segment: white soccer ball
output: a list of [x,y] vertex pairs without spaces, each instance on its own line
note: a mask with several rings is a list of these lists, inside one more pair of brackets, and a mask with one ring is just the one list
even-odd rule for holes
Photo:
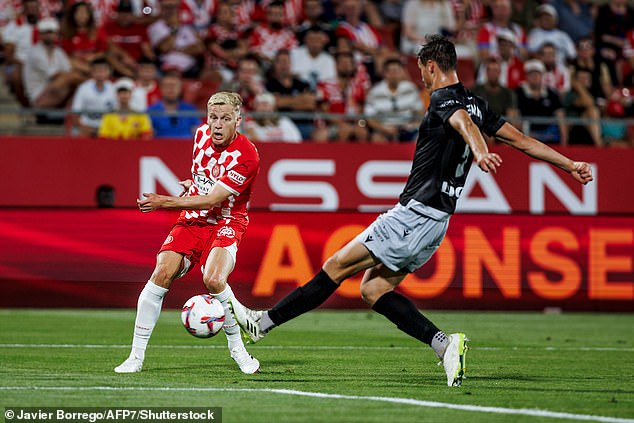
[[214,336],[222,329],[225,319],[225,313],[222,304],[216,299],[210,295],[206,294],[201,294],[190,298],[184,305],[182,309],[181,318],[183,324],[185,328],[191,335],[201,338],[209,338]]

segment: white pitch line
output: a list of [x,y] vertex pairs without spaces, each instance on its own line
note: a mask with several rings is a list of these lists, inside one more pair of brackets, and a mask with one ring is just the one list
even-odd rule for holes
[[[287,345],[253,345],[252,347],[258,349],[268,349],[281,350],[285,349],[300,350],[413,350],[420,349],[420,346],[351,346],[339,345],[327,346],[321,345],[309,346]],[[524,350],[563,351],[601,351],[624,352],[634,352],[634,348],[628,347],[535,347],[528,346],[522,347],[499,347],[471,346],[469,348],[486,351],[505,351],[509,350],[520,351]],[[0,344],[0,348],[68,348],[101,349],[125,349],[130,348],[130,344],[38,344],[8,343],[6,344]],[[152,345],[151,348],[164,349],[224,349],[225,345],[208,344],[210,345]]]
[[583,421],[589,421],[611,423],[634,423],[634,419],[620,418],[603,416],[557,412],[547,410],[522,408],[518,409],[464,404],[458,404],[393,397],[347,395],[282,389],[252,388],[225,388],[203,387],[113,387],[109,386],[75,387],[52,386],[48,387],[34,387],[0,386],[0,390],[8,391],[13,390],[18,391],[22,390],[83,391],[139,391],[200,392],[204,391],[221,392],[259,392],[327,399],[358,400],[382,402],[430,408],[442,408],[463,411],[525,416]]

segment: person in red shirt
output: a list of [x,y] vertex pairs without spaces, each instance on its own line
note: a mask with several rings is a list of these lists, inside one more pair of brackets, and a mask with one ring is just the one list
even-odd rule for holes
[[[364,66],[357,66],[352,52],[337,52],[335,56],[337,76],[335,79],[322,81],[317,84],[316,91],[316,97],[319,111],[327,113],[344,115],[348,114],[353,115],[362,113],[368,91],[371,85],[369,76]],[[369,140],[368,129],[364,120],[360,119],[332,119],[328,122],[321,119],[316,120],[312,138],[317,142],[324,142],[333,141],[344,142],[354,140],[358,142],[365,142]]]
[[129,77],[134,77],[140,60],[144,57],[154,60],[155,56],[150,44],[146,26],[138,22],[133,13],[133,8],[130,0],[121,0],[118,5],[114,17],[107,20],[104,26],[104,30],[108,35],[108,48],[110,52],[110,62],[116,75],[123,75]]
[[229,306],[229,302],[234,296],[227,280],[235,264],[238,247],[248,225],[247,205],[251,195],[254,180],[260,168],[260,161],[257,149],[248,138],[237,131],[242,120],[241,113],[242,99],[238,94],[231,92],[218,92],[210,97],[207,107],[207,122],[199,127],[195,134],[191,169],[192,179],[181,182],[186,191],[180,197],[143,193],[143,199],[137,201],[140,211],[145,213],[160,209],[183,210],[160,249],[154,271],[139,296],[131,354],[123,363],[113,370],[118,373],[131,373],[141,371],[148,341],[159,316],[163,299],[174,280],[188,272],[195,263],[200,264],[203,274],[203,283],[212,295],[222,303],[225,311],[224,331],[226,335],[231,356],[246,375],[259,372],[259,361],[251,356],[245,349],[237,323]]
[[74,70],[81,72],[88,78],[90,74],[90,64],[92,60],[102,57],[105,57],[108,50],[108,45],[106,33],[102,29],[97,26],[94,14],[90,4],[82,0],[71,5],[65,16],[62,24],[61,37],[61,45],[68,55]]
[[249,48],[258,58],[263,63],[271,63],[279,50],[283,49],[290,50],[298,45],[298,42],[295,33],[287,27],[284,27],[284,2],[280,1],[273,1],[266,7],[266,22],[256,25],[253,29],[249,38]]

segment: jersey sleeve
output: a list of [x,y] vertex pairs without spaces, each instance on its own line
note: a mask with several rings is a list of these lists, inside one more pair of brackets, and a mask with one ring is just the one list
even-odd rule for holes
[[441,90],[431,93],[429,110],[433,112],[440,117],[443,122],[447,122],[448,120],[456,111],[461,109],[466,110],[466,105],[453,92],[446,90]]
[[258,156],[256,151],[254,150],[245,155],[244,157],[237,165],[226,171],[224,175],[218,179],[217,183],[218,183],[234,195],[239,195],[246,191],[248,191],[253,181],[258,174],[260,165]]
[[490,107],[489,103],[481,98],[478,98],[480,105],[481,110],[483,110],[483,123],[482,130],[486,135],[490,136],[494,136],[497,132],[504,124],[507,121],[503,118]]

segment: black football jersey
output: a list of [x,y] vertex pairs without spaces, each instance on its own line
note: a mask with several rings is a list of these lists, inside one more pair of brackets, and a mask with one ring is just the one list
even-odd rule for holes
[[465,109],[480,131],[490,136],[494,135],[506,121],[492,110],[485,100],[468,92],[460,82],[434,91],[430,97],[430,104],[421,124],[410,174],[405,187],[399,198],[399,202],[405,207],[412,199],[428,207],[450,214],[455,211],[456,203],[462,191],[473,160],[473,154],[461,135],[447,121],[459,109]]

